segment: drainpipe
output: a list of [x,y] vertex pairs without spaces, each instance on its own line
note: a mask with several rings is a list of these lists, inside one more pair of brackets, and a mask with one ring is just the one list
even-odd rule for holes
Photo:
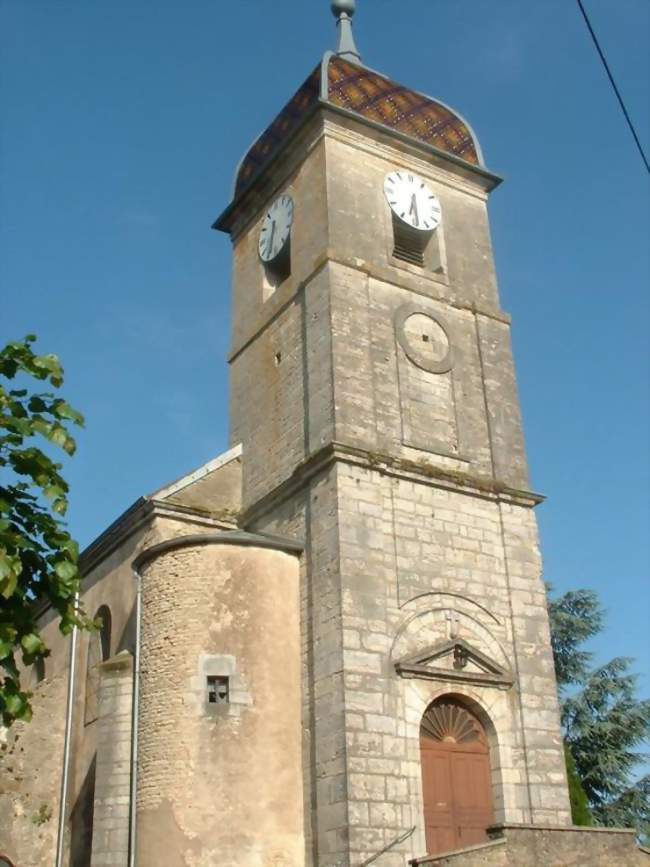
[[136,581],[136,608],[135,627],[136,631],[135,642],[132,702],[131,749],[130,803],[129,812],[129,830],[128,863],[129,867],[135,867],[136,861],[136,810],[138,771],[138,742],[139,720],[140,674],[142,602],[142,576],[134,565],[133,574]]
[[[72,631],[67,699],[62,777],[60,795],[60,805],[57,844],[56,867],[63,867],[65,829],[67,817],[67,808],[72,730],[76,667],[76,653],[78,634],[78,629],[75,625]],[[75,612],[79,607],[79,594],[77,593],[74,600]]]

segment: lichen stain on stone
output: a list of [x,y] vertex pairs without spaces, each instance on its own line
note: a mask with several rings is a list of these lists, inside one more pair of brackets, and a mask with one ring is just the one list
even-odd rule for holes
[[208,850],[204,850],[196,856],[192,853],[188,853],[188,857],[186,860],[187,867],[213,867],[222,861],[222,853],[216,849],[212,849]]
[[231,627],[234,621],[234,615],[231,609],[224,605],[215,605],[213,610],[214,612],[215,619],[210,623],[209,628],[210,635],[217,634],[223,630]]
[[263,862],[265,867],[292,867],[294,862],[290,859],[288,853],[284,852],[275,852],[268,855]]
[[143,829],[147,826],[155,831],[146,835],[147,841],[146,851],[139,851],[138,863],[143,867],[158,867],[162,864],[177,864],[183,867],[191,867],[193,861],[187,859],[198,853],[199,846],[195,840],[191,840],[179,825],[173,803],[168,799],[164,799],[157,808],[143,811],[138,816],[140,825]]

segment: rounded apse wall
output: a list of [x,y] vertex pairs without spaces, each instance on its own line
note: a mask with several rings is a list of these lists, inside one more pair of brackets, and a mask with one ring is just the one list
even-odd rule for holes
[[225,864],[250,867],[272,864],[294,867],[304,864],[301,740],[301,673],[298,557],[283,551],[229,544],[204,544],[165,551],[142,567],[141,669],[139,710],[137,820],[137,862],[140,867]]

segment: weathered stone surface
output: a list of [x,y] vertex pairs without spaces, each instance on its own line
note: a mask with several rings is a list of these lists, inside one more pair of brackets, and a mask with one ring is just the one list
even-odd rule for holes
[[[300,705],[300,649],[298,566],[296,557],[279,551],[216,544],[185,548],[163,553],[143,568],[143,607],[137,810],[137,858],[139,867],[153,867],[162,864],[227,864],[260,867],[270,855],[289,867],[301,867],[304,863]],[[209,706],[206,672],[229,671],[230,703]]]
[[60,793],[60,777],[63,758],[63,748],[67,683],[65,666],[57,670],[47,661],[45,679],[37,685],[32,679],[31,688],[34,692],[34,716],[30,724],[16,723],[8,732],[0,726],[0,852],[10,857],[17,865],[26,864],[36,867],[50,867],[55,862]]
[[128,860],[129,819],[131,767],[133,675],[133,656],[129,651],[125,651],[100,665],[100,685],[99,716],[95,765],[95,784],[90,867],[106,867],[117,864],[126,865]]
[[[64,864],[73,867],[90,867],[92,846],[96,848],[91,866],[105,864],[126,866],[129,801],[131,728],[130,724],[131,676],[120,666],[108,671],[100,689],[98,718],[89,720],[85,711],[89,679],[98,679],[88,671],[90,635],[80,634],[75,662],[76,680],[71,736],[71,756],[64,842]],[[0,728],[0,849],[20,866],[53,867],[56,853],[64,747],[66,703],[70,662],[70,640],[60,634],[53,612],[47,609],[41,616],[41,628],[51,654],[45,662],[45,679],[37,684],[34,677],[26,683],[33,692],[34,717],[28,725],[18,723],[8,732]],[[225,477],[220,487],[204,473],[194,507],[200,500],[204,507],[184,511],[186,489],[176,483],[172,504],[163,491],[126,513],[85,552],[86,573],[82,599],[86,611],[93,616],[105,605],[111,612],[112,630],[106,653],[115,660],[124,651],[133,651],[135,642],[134,606],[136,587],[131,563],[140,550],[160,541],[196,532],[202,528],[218,529],[232,527],[223,520],[224,509],[229,520],[240,509],[240,477],[233,495],[233,478],[240,472],[233,458],[234,467],[224,465]],[[206,499],[218,487],[211,509],[205,509]]]
[[569,826],[562,828],[547,826],[503,825],[490,829],[491,842],[437,857],[418,859],[409,862],[415,867],[588,867],[648,867],[650,863],[650,854],[636,845],[633,831],[616,829],[595,829]]

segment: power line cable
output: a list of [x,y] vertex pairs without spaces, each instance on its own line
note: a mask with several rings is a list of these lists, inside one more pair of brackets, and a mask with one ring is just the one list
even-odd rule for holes
[[586,23],[590,34],[604,67],[628,125],[647,170],[650,174],[650,164],[646,156],[629,114],[619,90],[615,82],[614,78],[585,9],[582,0],[577,0],[578,5]]

